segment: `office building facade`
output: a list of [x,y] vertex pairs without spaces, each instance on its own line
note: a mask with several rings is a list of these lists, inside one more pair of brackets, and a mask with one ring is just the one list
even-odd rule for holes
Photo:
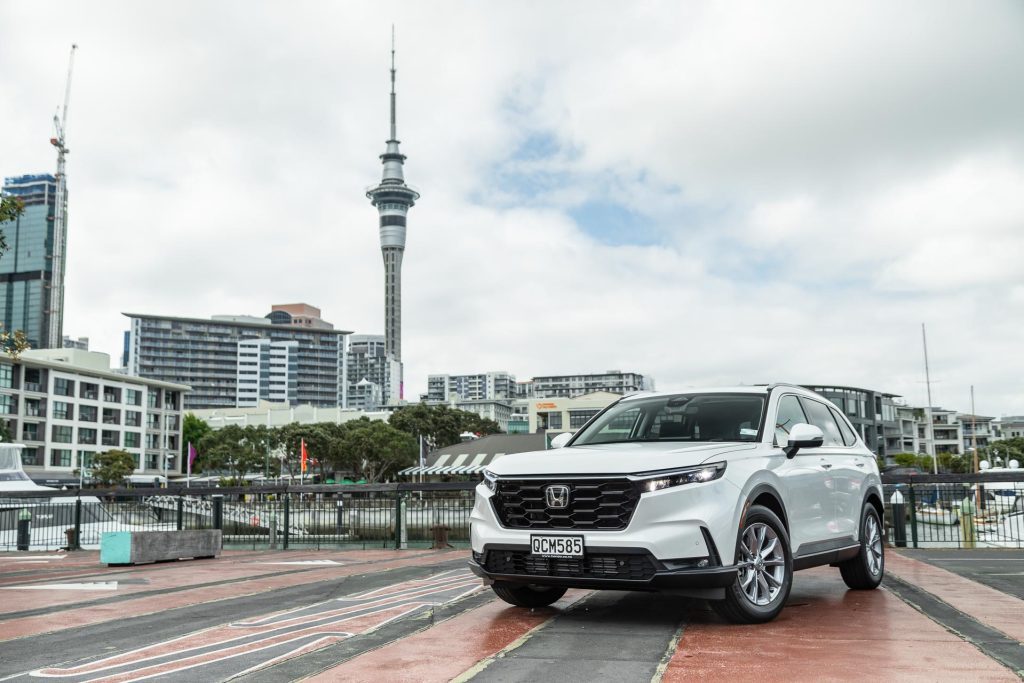
[[515,397],[517,385],[515,376],[507,372],[495,371],[485,373],[466,375],[455,375],[433,374],[428,376],[428,390],[424,400],[431,402],[446,402],[453,398],[462,401],[478,401],[503,399],[507,400]]
[[[6,331],[24,330],[32,349],[60,348],[62,339],[62,322],[60,318],[60,306],[51,314],[55,301],[62,302],[64,283],[61,274],[54,281],[55,236],[55,215],[57,207],[57,180],[53,175],[39,174],[5,178],[2,193],[19,198],[24,206],[23,214],[11,222],[0,225],[11,249],[0,258],[0,322]],[[63,272],[63,268],[56,268],[58,274]]]
[[181,472],[181,448],[183,397],[187,395],[189,386],[123,375],[110,371],[108,354],[71,349],[26,351],[17,361],[0,356],[0,421],[13,441],[25,444],[22,454],[25,471],[36,481],[57,482],[78,479],[78,468],[88,469],[97,453],[119,448],[133,455],[137,474],[158,476]]
[[386,405],[391,405],[399,401],[401,372],[400,363],[387,354],[386,340],[384,335],[353,334],[348,337],[348,348],[346,355],[348,383],[346,401],[342,405],[348,408],[372,411]]
[[186,410],[254,406],[261,400],[281,400],[289,403],[328,407],[345,405],[347,391],[345,346],[349,332],[335,329],[329,324],[291,324],[291,316],[278,309],[263,318],[248,316],[217,316],[207,319],[124,313],[130,320],[127,367],[129,374],[151,379],[188,385],[193,388],[184,401]]
[[874,390],[834,385],[802,385],[820,394],[836,405],[849,419],[868,447],[879,456],[883,458],[903,450],[903,435],[897,410],[900,406],[896,401],[897,395]]

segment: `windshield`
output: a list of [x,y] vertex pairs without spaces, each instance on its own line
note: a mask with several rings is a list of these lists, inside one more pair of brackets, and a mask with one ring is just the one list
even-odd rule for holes
[[631,400],[620,402],[601,414],[577,436],[572,445],[649,441],[676,441],[699,442],[732,441],[740,442],[756,440],[764,407],[765,396],[757,394],[685,394]]

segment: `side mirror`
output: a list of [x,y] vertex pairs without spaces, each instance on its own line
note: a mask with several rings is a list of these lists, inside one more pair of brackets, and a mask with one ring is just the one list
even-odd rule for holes
[[573,437],[573,433],[568,432],[564,432],[553,437],[550,443],[550,448],[555,449],[564,447],[568,441]]
[[783,450],[788,458],[793,458],[800,448],[811,448],[823,446],[824,437],[823,432],[816,426],[804,423],[799,423],[794,425],[790,432],[787,446]]

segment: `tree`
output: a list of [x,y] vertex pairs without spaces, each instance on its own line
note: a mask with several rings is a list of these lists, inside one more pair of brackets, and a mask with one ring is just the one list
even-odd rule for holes
[[417,438],[423,436],[433,448],[442,448],[459,442],[461,433],[469,431],[475,434],[489,434],[501,432],[497,423],[471,412],[453,409],[446,405],[433,405],[421,403],[400,408],[393,413],[389,421],[392,426]]
[[988,460],[994,466],[1007,466],[1011,460],[1017,460],[1019,463],[1024,464],[1024,437],[1013,437],[990,443],[988,446],[979,448],[979,460],[983,459]]
[[[0,196],[0,225],[7,222],[13,221],[24,212],[24,204],[19,198],[12,196]],[[0,254],[8,251],[9,247],[7,243],[5,234],[0,230]]]
[[343,440],[343,448],[354,467],[368,482],[374,483],[387,478],[399,469],[413,465],[417,456],[417,442],[411,435],[382,421],[370,420],[364,417],[359,420],[346,423],[347,428]]
[[239,482],[250,472],[256,471],[262,467],[266,453],[260,449],[260,444],[253,441],[251,432],[247,435],[245,429],[236,425],[229,425],[219,430],[212,431],[203,437],[200,443],[197,460],[200,464],[202,471],[207,472],[214,470],[226,473]]
[[92,461],[92,478],[101,485],[111,486],[119,484],[128,476],[134,472],[136,465],[135,456],[123,450],[114,449],[96,454]]
[[16,330],[12,332],[0,331],[0,347],[12,360],[18,360],[23,352],[31,348],[24,330]]
[[182,426],[181,462],[187,465],[188,453],[188,445],[191,443],[197,449],[203,438],[212,431],[211,427],[203,420],[190,412],[185,414]]

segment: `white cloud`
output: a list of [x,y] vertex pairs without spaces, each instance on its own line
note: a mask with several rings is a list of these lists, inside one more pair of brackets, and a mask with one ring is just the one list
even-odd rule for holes
[[[79,42],[69,128],[71,205],[66,330],[117,353],[126,310],[185,315],[265,313],[273,302],[309,301],[339,327],[368,333],[382,330],[382,271],[374,211],[362,194],[379,176],[387,119],[387,42],[392,20],[398,28],[399,124],[409,179],[424,195],[412,212],[404,275],[404,348],[410,394],[423,390],[427,373],[507,369],[522,376],[616,368],[652,373],[661,388],[781,379],[871,386],[923,400],[919,323],[927,321],[938,402],[965,410],[969,384],[976,384],[980,413],[1024,412],[1022,345],[1024,180],[1024,48],[1018,33],[1023,11],[1017,3],[686,3],[502,5],[452,2],[380,4],[262,3],[38,3],[0,6],[0,175],[52,169],[49,118],[62,93],[67,46]],[[654,246],[609,246],[596,225],[576,225],[567,210],[586,203],[611,201],[648,219]],[[548,136],[556,151],[539,159],[516,159],[516,151],[533,136]],[[504,174],[542,184],[531,194],[495,181]]]

